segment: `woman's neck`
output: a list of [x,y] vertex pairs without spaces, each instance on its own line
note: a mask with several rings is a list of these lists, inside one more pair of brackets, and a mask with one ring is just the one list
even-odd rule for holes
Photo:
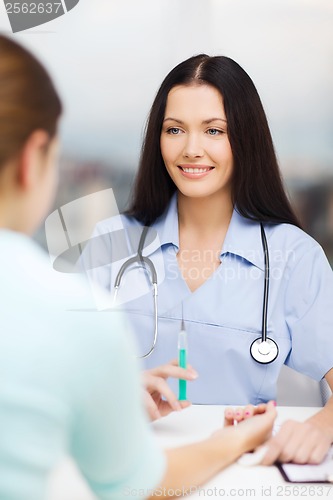
[[189,197],[185,196],[181,193],[178,193],[178,207],[179,227],[182,228],[191,229],[197,232],[201,232],[206,234],[223,229],[227,229],[229,225],[233,210],[233,206],[230,198],[221,196],[221,193],[207,197],[202,198],[196,197]]

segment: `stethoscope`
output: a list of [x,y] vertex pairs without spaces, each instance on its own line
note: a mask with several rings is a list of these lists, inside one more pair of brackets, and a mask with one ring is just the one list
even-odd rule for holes
[[[269,253],[265,231],[262,223],[260,223],[261,233],[261,238],[264,255],[265,274],[264,279],[264,290],[262,316],[262,330],[261,337],[253,341],[250,347],[250,354],[255,361],[261,364],[267,364],[272,362],[277,358],[279,351],[277,343],[272,339],[267,336],[267,314],[268,306],[269,284],[270,271],[269,266]],[[119,271],[116,277],[114,285],[114,303],[115,303],[124,273],[128,268],[137,263],[150,272],[154,304],[154,333],[153,342],[148,352],[139,358],[146,358],[151,355],[155,348],[158,336],[158,318],[157,287],[157,275],[155,267],[150,258],[142,255],[144,244],[149,227],[145,226],[142,231],[137,251],[137,255],[124,262]]]
[[137,263],[146,269],[148,268],[150,272],[152,288],[153,289],[154,311],[154,333],[153,342],[151,347],[149,351],[145,354],[138,357],[145,358],[151,355],[155,348],[157,340],[158,334],[158,312],[157,293],[158,295],[157,286],[157,275],[155,267],[153,263],[149,257],[144,257],[142,254],[144,244],[149,228],[148,226],[145,226],[142,231],[137,251],[137,255],[131,258],[124,262],[119,271],[116,277],[114,285],[114,292],[113,303],[116,303],[117,296],[121,282],[122,277],[127,268],[128,268],[134,264]]

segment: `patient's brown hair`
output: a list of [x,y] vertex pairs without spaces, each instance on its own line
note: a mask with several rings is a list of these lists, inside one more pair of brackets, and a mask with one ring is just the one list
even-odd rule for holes
[[18,154],[29,136],[34,130],[41,129],[46,131],[51,139],[56,134],[57,122],[62,110],[62,105],[48,73],[31,53],[7,37],[0,35],[0,169],[9,160]]

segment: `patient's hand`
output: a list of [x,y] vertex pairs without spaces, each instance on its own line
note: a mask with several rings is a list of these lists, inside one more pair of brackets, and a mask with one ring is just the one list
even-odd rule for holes
[[167,379],[170,377],[191,381],[197,379],[197,374],[193,368],[189,366],[185,369],[179,367],[177,360],[174,360],[169,363],[143,372],[143,384],[145,388],[144,397],[145,405],[151,420],[155,420],[172,412],[181,410],[191,405],[190,401],[178,401],[177,397],[170,388],[167,383]]
[[[229,407],[225,409],[224,420],[224,424],[225,426],[229,425],[233,425],[249,418],[255,415],[259,415],[265,413],[267,409],[267,404],[263,403],[256,406],[252,405],[248,405],[243,407],[239,407],[235,408]],[[273,406],[275,404],[272,402]]]
[[[235,426],[234,427],[235,438],[241,442],[243,452],[252,451],[271,437],[274,421],[277,415],[275,403],[274,401],[270,401],[269,403],[256,406],[250,405],[241,408],[241,407],[235,409],[231,408],[227,408],[225,411],[225,427]],[[233,425],[237,421],[237,426]]]

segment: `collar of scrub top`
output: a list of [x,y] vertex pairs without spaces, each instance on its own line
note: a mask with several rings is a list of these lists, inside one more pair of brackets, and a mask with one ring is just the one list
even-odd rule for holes
[[[235,207],[233,212],[220,255],[222,257],[228,253],[243,258],[264,272],[265,268],[265,264],[261,238],[261,229],[259,223],[245,218],[240,215]],[[179,250],[179,234],[178,223],[177,200],[177,193],[175,193],[172,198],[166,211],[163,215],[151,225],[157,232],[159,236],[159,248],[165,245],[171,244]],[[145,255],[151,255],[155,250],[152,245],[149,249],[145,249]]]
[[[264,280],[265,266],[265,259],[262,246],[261,230],[259,222],[252,221],[243,217],[234,209],[228,229],[220,255],[220,261],[228,254],[244,259],[259,269],[262,272]],[[144,248],[144,255],[151,257],[153,253],[164,247],[169,246],[174,248],[176,253],[179,248],[179,232],[177,202],[177,192],[172,197],[166,210],[151,226],[157,233],[158,237],[149,246]],[[174,297],[172,307],[168,301],[167,309],[160,308],[160,312],[168,315],[168,311],[179,305],[188,298],[191,293],[183,280],[180,280],[183,284]]]
[[[264,275],[265,285],[263,304],[262,329],[262,336],[251,343],[250,352],[253,359],[261,364],[265,364],[270,363],[275,360],[278,355],[279,350],[275,341],[267,336],[267,312],[268,296],[269,254],[264,227],[258,222],[249,220],[243,217],[234,209],[224,242],[220,257],[229,253],[243,258],[254,265],[262,271]],[[162,248],[163,245],[171,244],[179,250],[179,236],[177,202],[176,193],[172,198],[166,213],[161,216],[152,226],[157,232],[159,236],[159,246],[149,250],[144,254],[147,256],[151,255],[157,248]],[[155,325],[154,342],[148,354],[142,357],[147,357],[154,349],[157,338],[157,307],[155,307]],[[267,268],[265,265],[265,252],[267,259]],[[185,297],[181,297],[182,304]]]

